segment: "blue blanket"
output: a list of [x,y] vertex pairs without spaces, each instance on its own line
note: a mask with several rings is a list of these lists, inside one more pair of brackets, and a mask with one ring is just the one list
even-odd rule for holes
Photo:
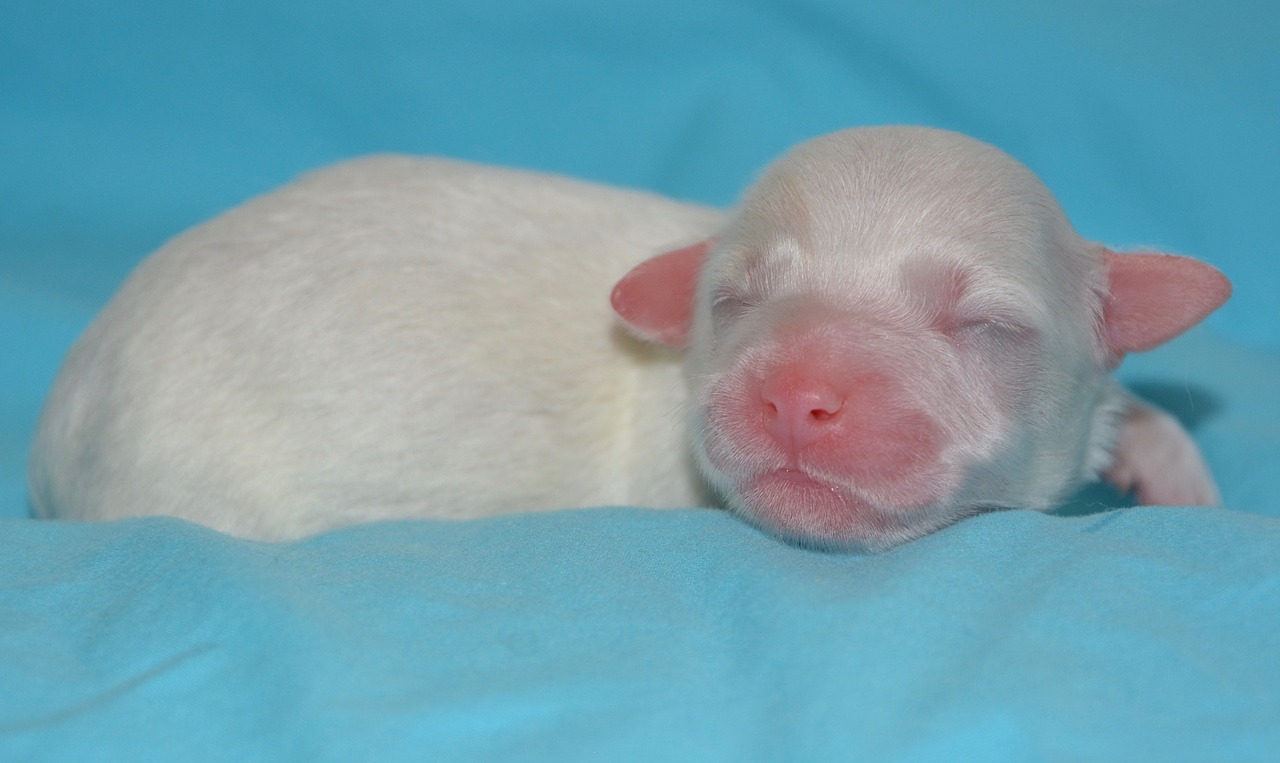
[[[1272,3],[1136,3],[861,3],[767,0],[726,3],[539,1],[488,9],[463,0],[375,5],[234,0],[216,4],[72,3],[6,7],[0,27],[0,567],[0,760],[1182,760],[1275,760],[1280,757],[1280,387],[1280,273],[1272,250],[1279,239],[1280,13]],[[1135,507],[1105,490],[1090,490],[1055,515],[1012,510],[979,517],[882,555],[828,554],[788,547],[718,511],[611,507],[463,522],[405,522],[357,527],[290,544],[246,543],[170,518],[88,525],[30,520],[22,477],[31,430],[62,355],[133,265],[168,236],[301,171],[346,156],[390,149],[541,168],[723,205],[785,146],[834,128],[867,123],[921,123],[961,130],[1006,148],[1044,177],[1085,235],[1117,245],[1153,244],[1216,264],[1237,283],[1233,302],[1184,339],[1124,364],[1119,376],[1189,425],[1221,483],[1225,509]]]

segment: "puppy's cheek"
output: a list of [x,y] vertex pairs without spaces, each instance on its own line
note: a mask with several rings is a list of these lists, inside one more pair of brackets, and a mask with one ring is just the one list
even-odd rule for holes
[[783,466],[783,457],[776,445],[766,434],[759,407],[747,392],[748,382],[741,373],[726,376],[711,390],[704,417],[704,448],[709,462],[717,469],[730,475],[748,473],[772,466]]
[[996,405],[1004,416],[1013,418],[1028,405],[1044,373],[1045,351],[1039,332],[1032,329],[990,326],[961,334],[955,338],[963,383],[978,389],[990,390]]

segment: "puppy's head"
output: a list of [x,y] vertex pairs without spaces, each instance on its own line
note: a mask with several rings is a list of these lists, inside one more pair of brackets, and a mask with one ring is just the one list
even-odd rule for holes
[[1204,317],[1226,297],[1216,291],[1192,306],[1139,327],[1148,313],[1125,307],[1164,300],[1169,289],[1150,295],[1142,268],[1126,267],[1144,257],[1157,257],[1177,288],[1213,269],[1183,257],[1115,255],[1078,237],[1048,190],[1021,164],[990,146],[953,133],[921,128],[872,128],[841,132],[803,144],[766,171],[717,238],[655,257],[630,272],[614,290],[614,304],[622,318],[641,336],[687,348],[694,448],[704,473],[733,509],[781,536],[817,545],[879,549],[922,535],[985,507],[1046,507],[1105,465],[1110,433],[1106,373],[1125,352],[1168,339]]

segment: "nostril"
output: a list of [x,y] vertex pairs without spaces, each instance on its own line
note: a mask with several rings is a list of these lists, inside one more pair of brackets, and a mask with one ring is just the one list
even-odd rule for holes
[[760,408],[766,429],[774,439],[787,448],[794,450],[806,447],[830,433],[845,406],[845,399],[828,381],[820,376],[785,372],[772,374],[763,381],[759,390]]
[[838,415],[842,406],[830,411],[826,408],[818,408],[812,409],[809,413],[810,418],[819,422],[824,422],[830,420]]
[[765,411],[772,415],[780,415],[818,420],[827,420],[839,414],[844,404],[844,398],[825,382],[805,380],[778,382],[771,379],[764,383],[760,391],[760,400]]

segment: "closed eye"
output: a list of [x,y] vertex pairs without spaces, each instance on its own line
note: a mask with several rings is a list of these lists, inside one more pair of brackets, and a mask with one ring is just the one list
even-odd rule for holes
[[965,300],[961,303],[943,308],[935,318],[935,327],[946,334],[981,331],[998,331],[1010,334],[1019,334],[1027,332],[1029,324],[1023,312],[1012,305],[997,302],[990,299],[982,300]]
[[949,332],[992,330],[1017,331],[1021,328],[1013,323],[1005,320],[994,318],[972,318],[955,321],[948,328]]
[[1022,345],[1034,343],[1038,336],[1038,331],[1003,317],[961,318],[950,323],[944,329],[944,333],[950,338],[958,343],[968,345],[980,344],[986,346],[994,344],[1006,349],[1015,344]]
[[713,321],[718,328],[739,318],[749,310],[751,305],[746,299],[735,293],[721,293],[714,298],[711,309]]

